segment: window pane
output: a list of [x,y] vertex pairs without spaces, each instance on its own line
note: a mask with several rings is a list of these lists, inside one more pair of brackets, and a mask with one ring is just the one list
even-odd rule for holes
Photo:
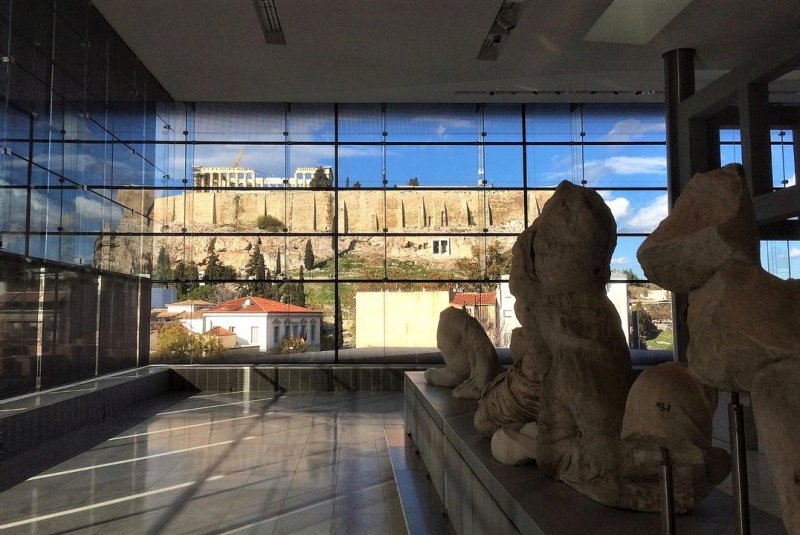
[[420,187],[452,186],[463,187],[478,187],[477,146],[444,146],[391,146],[387,148],[387,171],[388,187],[408,185],[411,180],[416,178]]
[[583,114],[583,122],[586,142],[665,142],[665,125],[664,106],[659,104],[647,105],[585,104]]
[[477,141],[480,133],[477,110],[475,105],[461,104],[386,104],[386,125],[389,141],[439,142],[458,141]]
[[617,226],[617,232],[644,233],[652,232],[661,221],[666,218],[668,209],[668,201],[667,192],[649,191],[610,191],[598,190],[614,216]]

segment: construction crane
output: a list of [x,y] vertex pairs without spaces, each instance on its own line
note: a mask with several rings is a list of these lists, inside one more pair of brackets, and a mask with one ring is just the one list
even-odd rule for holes
[[235,159],[233,165],[234,168],[238,168],[242,157],[245,150],[245,148],[242,148]]

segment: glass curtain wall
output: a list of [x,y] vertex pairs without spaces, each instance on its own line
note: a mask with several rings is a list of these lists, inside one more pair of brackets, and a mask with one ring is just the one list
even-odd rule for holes
[[[664,118],[661,105],[268,104],[200,103],[175,106],[174,122],[165,125],[157,146],[167,169],[152,188],[152,277],[158,299],[153,299],[153,362],[425,362],[435,357],[438,313],[450,303],[462,305],[480,321],[498,348],[507,348],[516,319],[507,282],[514,240],[535,219],[562,179],[596,189],[614,214],[618,225],[617,247],[612,260],[614,278],[608,289],[633,348],[671,348],[670,295],[647,283],[634,255],[640,243],[667,212]],[[176,351],[182,345],[196,350]]]
[[142,304],[149,308],[149,279],[138,276],[151,272],[153,187],[165,159],[154,142],[167,123],[161,115],[169,96],[89,2],[53,2],[42,0],[15,0],[0,3],[0,96],[2,107],[0,150],[0,397],[21,394],[147,363],[148,318],[139,314]]
[[[800,131],[788,129],[771,130],[772,179],[773,189],[777,190],[796,185],[796,155],[800,153],[800,141],[797,137]],[[761,241],[761,259],[762,267],[769,272],[781,278],[800,278],[800,241]],[[720,129],[720,153],[722,165],[742,161],[741,138],[739,129]]]

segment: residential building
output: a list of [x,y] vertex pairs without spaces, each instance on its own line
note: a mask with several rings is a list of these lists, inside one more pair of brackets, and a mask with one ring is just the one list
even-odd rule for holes
[[275,301],[260,297],[249,296],[226,301],[202,312],[203,318],[202,327],[194,332],[209,332],[220,326],[236,336],[236,346],[258,346],[262,352],[279,351],[283,340],[288,337],[303,338],[306,350],[318,350],[320,346],[322,322],[322,312],[290,304]]

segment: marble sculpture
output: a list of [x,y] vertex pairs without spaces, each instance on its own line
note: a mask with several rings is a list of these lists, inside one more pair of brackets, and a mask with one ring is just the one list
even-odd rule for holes
[[441,311],[437,331],[437,345],[441,352],[445,363],[445,368],[429,368],[424,375],[426,383],[453,388],[452,395],[457,398],[478,399],[486,385],[501,372],[501,365],[494,346],[479,322],[462,308],[451,306]]
[[689,371],[702,382],[719,389],[750,393],[760,443],[764,448],[777,491],[786,528],[791,533],[800,533],[800,429],[797,425],[800,404],[800,281],[780,279],[762,270],[759,260],[759,237],[752,202],[740,166],[733,163],[721,169],[693,176],[678,199],[671,213],[643,243],[637,255],[648,279],[667,289],[688,294],[687,322],[689,331],[687,355]]
[[716,391],[703,388],[678,365],[658,366],[642,376],[631,390],[632,373],[629,353],[618,315],[605,293],[610,276],[610,259],[616,243],[616,225],[610,211],[598,193],[562,181],[534,224],[521,234],[513,247],[510,289],[516,298],[515,311],[522,327],[513,331],[511,347],[514,366],[491,382],[483,392],[475,418],[475,427],[487,437],[493,436],[493,455],[512,465],[534,457],[540,469],[602,504],[644,511],[660,511],[659,473],[662,447],[667,447],[674,462],[676,510],[682,513],[692,508],[727,474],[729,461],[725,452],[711,447],[711,420],[716,402]]

